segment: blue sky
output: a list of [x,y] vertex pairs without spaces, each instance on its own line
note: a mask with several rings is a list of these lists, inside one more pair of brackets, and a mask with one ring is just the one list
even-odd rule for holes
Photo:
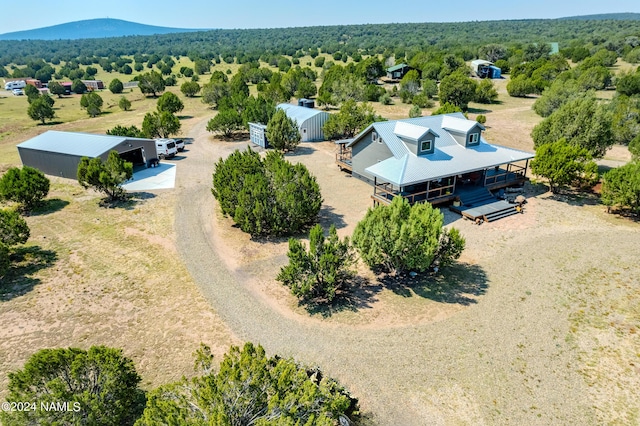
[[344,24],[409,22],[448,22],[482,20],[546,18],[603,13],[633,12],[640,13],[640,2],[636,0],[568,0],[564,1],[538,0],[533,1],[505,0],[474,1],[462,0],[420,0],[378,0],[360,1],[338,0],[295,1],[275,0],[216,1],[208,0],[112,0],[104,2],[88,2],[84,0],[67,0],[58,3],[40,0],[32,0],[26,5],[18,1],[10,1],[3,5],[0,33],[32,29],[80,20],[109,17],[147,24],[183,28],[265,28]]

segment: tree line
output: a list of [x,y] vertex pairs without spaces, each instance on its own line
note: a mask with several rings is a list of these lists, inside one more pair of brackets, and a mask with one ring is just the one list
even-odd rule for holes
[[25,58],[41,58],[48,62],[67,61],[78,58],[105,58],[148,54],[197,57],[207,59],[215,58],[242,63],[254,61],[265,54],[293,56],[323,52],[332,55],[338,52],[352,57],[358,54],[370,55],[388,52],[398,57],[404,57],[408,52],[424,50],[429,47],[467,56],[477,54],[477,49],[483,45],[493,43],[521,44],[558,42],[563,45],[578,41],[581,45],[602,46],[610,45],[618,49],[623,49],[625,37],[638,36],[639,22],[634,20],[534,20],[523,20],[469,22],[459,23],[418,23],[345,25],[270,29],[216,30],[165,35],[75,40],[72,44],[65,40],[53,41],[0,41],[0,65],[24,64]]

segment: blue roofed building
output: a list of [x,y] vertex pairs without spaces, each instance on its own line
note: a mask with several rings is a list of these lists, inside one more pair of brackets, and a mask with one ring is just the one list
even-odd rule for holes
[[77,169],[82,157],[107,159],[110,151],[114,150],[118,152],[122,158],[136,166],[146,166],[150,160],[157,160],[156,140],[149,139],[60,131],[48,131],[17,145],[18,152],[23,164],[40,170],[45,174],[67,178],[75,179],[77,175]]
[[285,103],[277,105],[277,108],[284,110],[288,117],[292,119],[297,123],[300,133],[302,142],[311,142],[324,141],[325,139],[323,131],[323,127],[330,115],[326,112],[311,107],[294,105],[292,104]]
[[461,192],[482,188],[493,190],[524,183],[529,160],[535,157],[533,153],[488,143],[483,136],[484,126],[476,121],[466,119],[462,113],[455,113],[392,121],[373,123],[352,140],[340,141],[340,152],[335,160],[342,169],[350,170],[354,176],[371,183],[374,187],[373,199],[375,203],[389,203],[394,196],[400,195],[408,199],[411,203],[427,201],[435,204],[455,200]]

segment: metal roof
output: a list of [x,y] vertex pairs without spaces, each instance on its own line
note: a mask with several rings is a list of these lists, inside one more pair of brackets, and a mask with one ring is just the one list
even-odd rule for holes
[[403,63],[387,68],[386,72],[391,72],[403,69],[403,68],[408,66],[407,64]]
[[436,134],[434,153],[418,156],[413,153],[394,131],[397,121],[378,122],[374,123],[358,135],[348,146],[352,146],[373,128],[392,152],[393,156],[369,167],[365,171],[383,180],[399,186],[403,186],[449,176],[461,174],[509,163],[533,158],[534,154],[502,146],[489,144],[481,137],[479,145],[467,147],[461,146],[442,125],[452,119],[468,122],[464,125],[470,129],[479,123],[466,119],[462,113],[445,114],[401,120],[403,122],[430,129]]
[[17,145],[18,148],[24,148],[42,151],[59,153],[77,156],[97,157],[113,149],[122,143],[128,140],[152,140],[119,136],[103,135],[84,133],[56,131],[48,131]]
[[476,59],[471,62],[472,65],[493,65],[493,63],[489,61],[480,59]]
[[394,129],[394,133],[401,138],[405,138],[417,141],[424,137],[428,133],[434,133],[430,128],[409,123],[401,121],[397,121]]
[[462,118],[456,117],[452,115],[444,115],[442,118],[441,127],[446,130],[450,130],[463,133],[466,133],[474,127],[479,126],[483,131],[486,128],[481,124],[475,121]]
[[276,107],[285,111],[288,117],[298,122],[298,126],[302,124],[307,120],[318,115],[328,115],[328,113],[326,112],[311,108],[303,107],[291,104],[284,103],[279,105]]

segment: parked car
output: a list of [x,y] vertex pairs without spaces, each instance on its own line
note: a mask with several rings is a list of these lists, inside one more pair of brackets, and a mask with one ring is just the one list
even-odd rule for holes
[[173,139],[156,139],[156,147],[158,156],[162,159],[174,157],[177,153],[176,144]]
[[176,147],[176,149],[180,152],[184,151],[185,147],[185,143],[184,143],[183,139],[175,139]]
[[24,91],[21,89],[13,89],[13,94],[17,96],[24,95]]

